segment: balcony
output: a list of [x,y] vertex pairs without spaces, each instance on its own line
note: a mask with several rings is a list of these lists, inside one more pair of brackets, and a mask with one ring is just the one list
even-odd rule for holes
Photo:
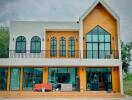
[[[9,53],[9,57],[12,58],[81,58],[81,54],[80,50],[71,51],[67,50],[63,51],[57,50],[59,51],[53,50],[55,51],[45,50],[44,50],[32,52],[29,50],[24,51],[20,53],[21,52],[17,52],[14,50],[10,50]],[[83,58],[86,59],[117,59],[119,58],[118,51],[119,50],[110,50],[112,51],[108,50],[99,50],[101,51],[95,50],[84,50],[83,53]]]
[[119,54],[118,50],[84,50],[83,53],[83,58],[88,59],[118,59],[119,58]]
[[9,57],[12,58],[80,58],[80,50],[76,50],[72,51],[68,50],[63,51],[57,50],[59,51],[55,50],[53,51],[47,50],[43,50],[35,52],[37,51],[30,52],[32,51],[28,50],[20,52],[16,52],[15,50],[9,50]]

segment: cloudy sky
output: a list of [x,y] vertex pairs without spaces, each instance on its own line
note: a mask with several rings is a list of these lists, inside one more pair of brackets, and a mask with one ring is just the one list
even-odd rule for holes
[[[78,20],[78,19],[90,6],[95,0],[0,0],[0,25],[8,26],[10,21],[19,20],[28,20],[38,21],[55,20]],[[132,0],[103,0],[120,16],[121,22],[121,39],[126,42],[128,42],[132,41]]]

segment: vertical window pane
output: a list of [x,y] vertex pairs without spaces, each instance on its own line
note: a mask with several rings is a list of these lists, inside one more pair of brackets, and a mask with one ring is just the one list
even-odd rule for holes
[[91,42],[92,40],[92,35],[89,34],[91,33],[87,34],[86,40],[87,42]]
[[105,43],[105,50],[110,50],[110,43]]
[[110,49],[110,43],[105,43],[105,54],[106,56],[111,54]]
[[52,37],[50,41],[50,56],[52,57],[56,57],[57,55],[57,41],[55,37]]
[[23,36],[19,36],[18,38],[17,36],[16,43],[16,53],[25,53],[26,51],[26,38]]
[[60,42],[60,56],[62,56],[62,57],[66,56],[66,51],[65,53],[66,47],[66,46],[65,42],[66,44],[65,39],[64,37],[61,37]]
[[41,51],[41,40],[38,36],[34,36],[31,40],[31,53],[40,53]]
[[93,43],[93,50],[96,51],[98,50],[98,43]]
[[43,77],[43,69],[41,68],[24,68],[23,79],[23,90],[33,90],[33,86],[38,83],[42,83]]
[[87,43],[87,50],[92,50],[92,43]]
[[7,82],[8,72],[8,68],[0,68],[0,90],[7,90]]
[[105,42],[110,42],[110,35],[105,35]]
[[105,56],[105,50],[104,43],[99,43],[99,58],[104,58]]
[[98,42],[98,35],[95,35],[94,33],[93,38],[93,42]]
[[20,68],[11,68],[11,80],[10,89],[13,90],[19,90],[20,84]]
[[69,48],[69,54],[68,52],[69,57],[75,57],[75,39],[72,37],[70,37],[69,40],[69,46],[68,50]]
[[99,42],[104,42],[104,35],[99,35]]
[[87,43],[87,49],[86,53],[88,58],[92,58],[92,51],[93,53],[92,48],[92,43]]

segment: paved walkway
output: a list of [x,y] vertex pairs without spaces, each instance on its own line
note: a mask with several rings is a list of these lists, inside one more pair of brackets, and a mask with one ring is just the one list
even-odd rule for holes
[[132,100],[132,97],[120,98],[90,98],[86,97],[72,98],[49,98],[51,97],[47,98],[6,98],[0,97],[0,100]]

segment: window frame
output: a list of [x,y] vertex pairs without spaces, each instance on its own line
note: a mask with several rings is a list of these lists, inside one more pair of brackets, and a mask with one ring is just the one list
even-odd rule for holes
[[[57,41],[56,37],[52,36],[54,37],[51,37],[50,42],[50,57],[57,57]],[[51,49],[52,47],[53,49],[54,50]]]
[[[70,37],[68,41],[68,57],[75,57],[75,38],[74,37]],[[73,48],[74,48],[74,49],[73,50]]]
[[[98,48],[97,53],[98,53],[97,57],[95,57],[95,58],[102,58],[101,57],[101,53],[99,52],[104,51],[104,55],[107,51],[110,51],[110,54],[112,54],[111,41],[111,34],[104,29],[98,25],[96,27],[91,30],[91,31],[86,34],[86,58],[90,58],[88,56],[89,55],[88,52],[91,51],[92,51],[92,56],[91,58],[94,58],[94,57],[94,56],[93,52],[96,50],[93,50],[93,44],[96,43],[98,44]],[[98,41],[96,42],[93,41],[93,35],[98,35]],[[106,42],[105,36],[108,35],[109,35],[110,41],[108,42]],[[102,41],[104,42],[100,41],[99,35],[100,36],[103,35],[104,37],[104,41]],[[88,50],[88,49],[87,45],[90,44],[92,45],[92,50]],[[106,44],[109,44],[110,46],[110,50],[106,50],[105,46],[106,48]],[[100,45],[103,44],[104,44],[104,50],[100,50]],[[91,41],[89,41],[87,40],[88,36],[89,34],[91,37]],[[103,33],[104,34],[100,34],[99,29],[101,29]],[[97,29],[96,33],[93,33],[93,31],[95,31]]]
[[[16,53],[26,53],[26,37],[24,36],[18,36],[16,39],[16,43],[15,50]],[[17,48],[18,44],[18,43],[22,43],[20,44],[24,43],[24,49],[22,50],[17,50],[18,46]],[[20,40],[17,40],[18,39],[20,38]],[[23,39],[25,40],[22,40]]]
[[[38,36],[34,36],[31,38],[30,47],[30,53],[41,53],[41,38]],[[40,46],[38,51],[37,49],[36,51],[36,43],[39,43],[39,47]],[[35,50],[32,50],[33,43],[35,43]],[[36,37],[38,40],[35,40]],[[34,39],[34,40],[33,41],[33,39]]]
[[60,52],[59,53],[60,57],[66,57],[66,41],[65,37],[61,37],[60,40],[60,51],[59,49]]

